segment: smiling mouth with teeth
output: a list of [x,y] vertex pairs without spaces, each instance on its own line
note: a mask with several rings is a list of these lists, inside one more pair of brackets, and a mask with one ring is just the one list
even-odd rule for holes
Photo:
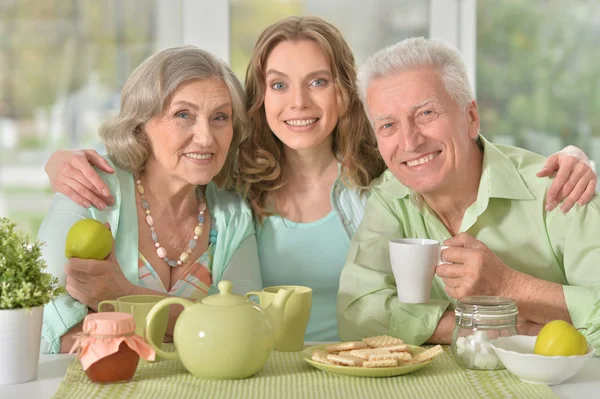
[[412,167],[420,165],[429,162],[438,156],[441,152],[442,151],[437,151],[437,152],[427,155],[418,159],[404,162],[404,163],[410,167]]
[[307,126],[315,123],[320,119],[316,118],[313,118],[315,119],[309,119],[297,120],[299,119],[293,120],[289,120],[285,121],[285,123],[291,126]]
[[202,154],[194,153],[187,153],[183,155],[187,156],[186,157],[194,159],[203,160],[209,159],[211,158],[213,154],[211,153]]

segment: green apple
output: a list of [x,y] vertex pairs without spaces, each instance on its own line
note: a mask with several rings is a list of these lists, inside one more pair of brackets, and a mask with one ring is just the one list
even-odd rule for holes
[[113,245],[113,238],[110,230],[101,222],[94,219],[89,218],[80,220],[73,224],[68,233],[66,238],[65,249],[65,256],[68,258],[94,259],[99,260],[105,259],[109,254]]

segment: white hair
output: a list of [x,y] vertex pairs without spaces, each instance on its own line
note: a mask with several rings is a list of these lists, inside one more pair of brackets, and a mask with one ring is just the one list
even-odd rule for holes
[[474,98],[473,92],[462,56],[458,50],[450,45],[440,40],[420,38],[407,39],[379,51],[369,58],[359,69],[357,83],[360,98],[366,109],[366,94],[369,86],[373,80],[409,70],[427,67],[436,68],[439,72],[447,92],[460,108],[464,109]]

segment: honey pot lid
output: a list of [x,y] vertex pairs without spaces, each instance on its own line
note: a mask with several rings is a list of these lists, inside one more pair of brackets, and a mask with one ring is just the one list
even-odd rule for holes
[[100,312],[98,313],[90,314],[85,317],[83,325],[83,332],[92,335],[119,336],[133,333],[135,330],[135,322],[134,317],[130,314],[122,312]]

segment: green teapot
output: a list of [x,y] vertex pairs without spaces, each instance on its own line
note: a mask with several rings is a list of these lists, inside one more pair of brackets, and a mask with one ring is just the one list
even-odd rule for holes
[[[218,283],[219,294],[208,296],[200,302],[193,302],[183,298],[173,297],[160,300],[150,311],[146,319],[145,337],[149,344],[153,346],[157,355],[167,359],[179,359],[187,370],[196,377],[215,380],[247,378],[259,371],[267,360],[274,345],[282,331],[284,308],[292,292],[281,288],[271,304],[262,310],[258,304],[244,297],[231,293],[232,283],[224,280]],[[161,310],[172,304],[181,304],[184,308],[176,322],[173,335],[175,351],[170,352],[162,350],[162,343],[152,340],[158,335],[151,333],[159,328]]]

